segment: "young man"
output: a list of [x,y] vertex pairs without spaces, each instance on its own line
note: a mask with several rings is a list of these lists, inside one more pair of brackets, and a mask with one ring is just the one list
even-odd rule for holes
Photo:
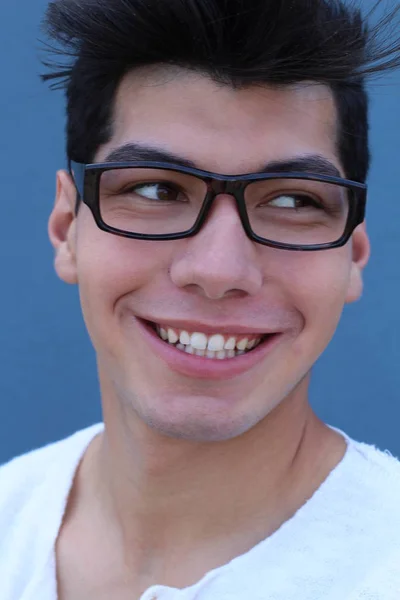
[[376,28],[369,32],[358,12],[332,0],[165,0],[57,0],[49,5],[46,22],[51,37],[64,45],[72,62],[47,76],[67,85],[69,171],[58,172],[56,203],[48,224],[58,276],[66,282],[79,285],[84,316],[97,354],[104,423],[13,461],[0,470],[0,575],[2,600],[192,600],[196,599],[263,600],[397,600],[400,596],[400,465],[395,459],[320,422],[307,402],[310,370],[333,335],[344,305],[357,300],[362,292],[362,274],[370,251],[364,220],[369,155],[365,75],[399,63],[399,43],[389,40],[380,45]]

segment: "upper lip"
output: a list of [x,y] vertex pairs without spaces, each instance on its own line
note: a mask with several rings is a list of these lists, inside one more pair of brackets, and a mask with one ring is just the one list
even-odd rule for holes
[[148,318],[142,320],[168,328],[169,327],[178,331],[199,332],[210,334],[216,333],[232,335],[236,334],[243,335],[263,335],[277,333],[281,330],[277,328],[268,328],[262,329],[249,326],[244,326],[236,324],[207,323],[193,320],[183,320]]

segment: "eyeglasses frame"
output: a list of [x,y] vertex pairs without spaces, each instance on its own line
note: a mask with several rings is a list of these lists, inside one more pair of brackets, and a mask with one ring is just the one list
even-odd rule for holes
[[[228,194],[234,197],[243,228],[249,239],[263,245],[279,249],[298,251],[316,251],[337,248],[346,244],[357,226],[363,222],[365,217],[367,194],[367,185],[362,183],[339,177],[313,173],[293,172],[256,173],[239,175],[224,175],[170,163],[153,161],[110,162],[87,164],[69,160],[69,169],[77,190],[76,214],[82,201],[88,206],[99,229],[112,234],[127,238],[154,241],[175,240],[194,236],[200,231],[218,194]],[[142,234],[124,231],[108,225],[103,221],[100,210],[100,182],[102,174],[108,170],[130,168],[151,168],[177,172],[194,176],[205,182],[207,186],[207,192],[196,221],[192,228],[183,232],[170,234]],[[339,185],[348,189],[352,192],[349,196],[349,212],[343,235],[336,241],[323,244],[303,245],[282,243],[260,237],[253,232],[248,218],[245,201],[245,190],[248,185],[256,181],[271,179],[293,179],[317,181]]]

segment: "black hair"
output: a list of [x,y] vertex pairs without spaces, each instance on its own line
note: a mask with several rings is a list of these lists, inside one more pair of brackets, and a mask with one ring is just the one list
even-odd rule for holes
[[216,81],[236,87],[259,85],[287,85],[303,81],[319,82],[329,86],[335,98],[338,114],[338,152],[347,177],[363,182],[367,176],[369,165],[367,76],[392,69],[400,64],[400,36],[394,32],[399,7],[368,27],[369,20],[357,7],[338,0],[55,0],[49,3],[44,22],[45,32],[55,44],[53,52],[67,57],[67,62],[44,62],[49,71],[42,78],[53,81],[53,87],[65,87],[67,92],[67,153],[69,158],[79,162],[91,162],[100,146],[108,141],[112,134],[112,121],[114,101],[118,87],[126,73],[140,67],[161,64],[181,67],[207,74]]

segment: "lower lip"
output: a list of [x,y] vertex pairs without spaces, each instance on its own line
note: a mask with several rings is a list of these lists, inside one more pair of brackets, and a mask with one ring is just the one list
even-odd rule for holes
[[265,358],[274,348],[279,342],[283,334],[279,333],[271,335],[254,349],[242,355],[236,357],[221,360],[217,359],[210,359],[189,354],[174,347],[161,339],[150,324],[137,318],[136,320],[143,336],[158,357],[162,359],[168,365],[171,370],[192,378],[215,380],[223,380],[233,378],[245,373],[253,368]]

